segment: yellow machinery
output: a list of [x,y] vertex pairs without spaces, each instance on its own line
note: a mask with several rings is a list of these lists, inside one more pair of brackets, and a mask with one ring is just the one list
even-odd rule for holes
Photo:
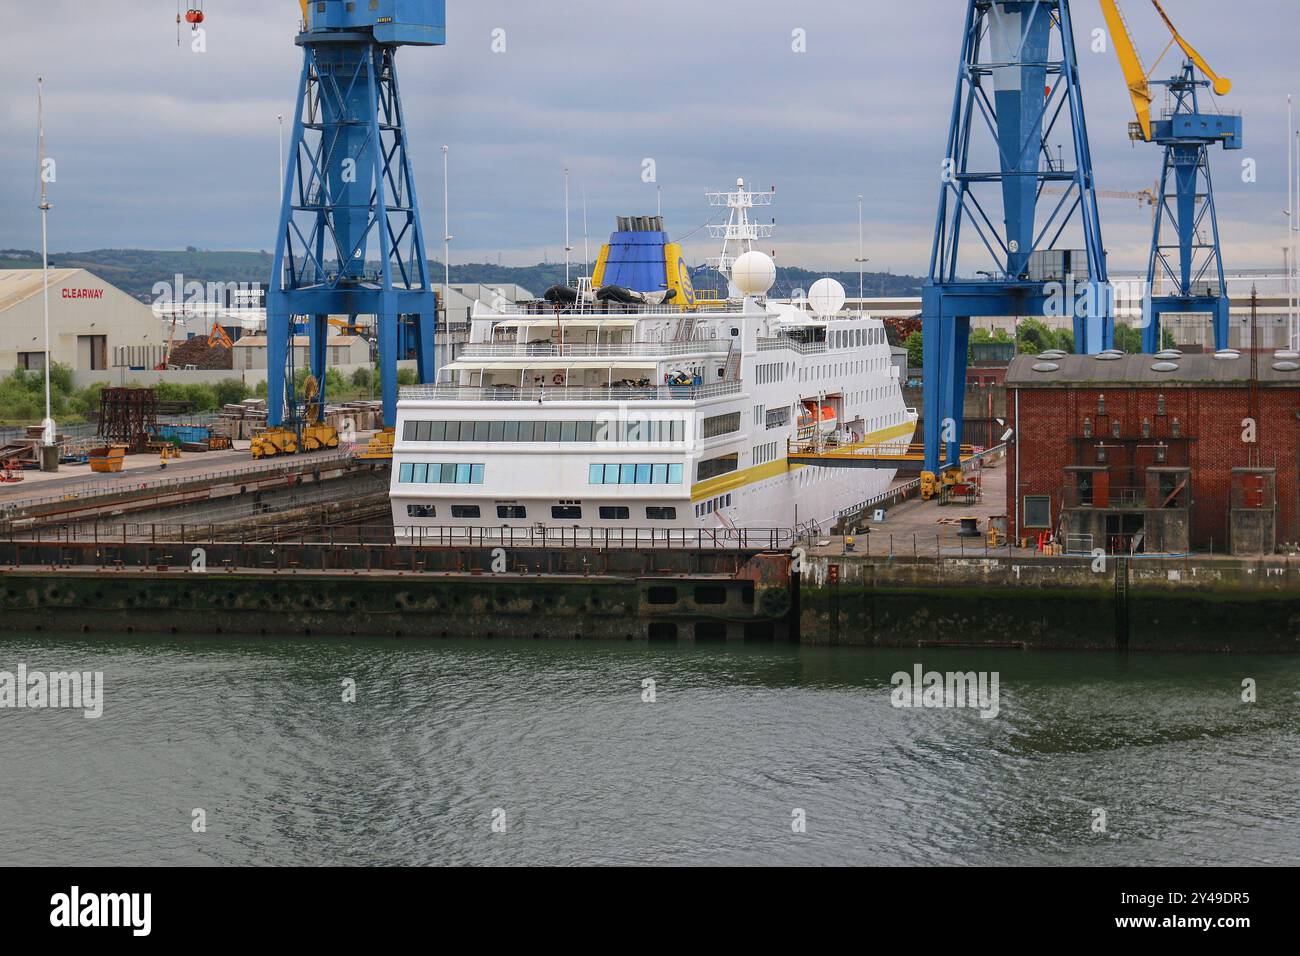
[[939,493],[942,488],[947,488],[960,483],[964,480],[963,470],[959,467],[954,466],[945,469],[938,475],[931,471],[926,470],[921,473],[920,495],[922,500],[927,501],[931,500]]
[[[1127,84],[1137,118],[1130,128],[1130,138],[1147,142],[1152,140],[1151,114],[1152,96],[1148,72],[1143,64],[1117,0],[1100,0],[1102,8]],[[1171,46],[1175,42],[1211,82],[1216,95],[1223,96],[1231,91],[1232,83],[1228,78],[1218,76],[1202,56],[1183,38],[1157,0],[1150,0],[1172,36]]]
[[365,451],[357,455],[357,459],[368,460],[390,460],[393,456],[393,451],[395,440],[395,428],[386,428],[374,433]]
[[256,459],[296,453],[300,451],[315,451],[339,447],[339,435],[335,427],[321,422],[322,404],[318,399],[320,392],[319,385],[314,376],[308,375],[303,386],[304,396],[302,420],[280,427],[267,429],[254,437],[251,444],[252,457]]

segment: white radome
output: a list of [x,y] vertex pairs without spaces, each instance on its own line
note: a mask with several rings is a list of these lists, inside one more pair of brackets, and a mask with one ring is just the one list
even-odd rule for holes
[[774,285],[776,277],[776,269],[774,261],[767,255],[757,250],[751,250],[738,257],[733,264],[731,272],[731,281],[742,294],[748,296],[762,296]]
[[812,312],[819,317],[827,317],[838,313],[844,305],[847,298],[845,290],[841,283],[832,278],[825,277],[814,282],[809,290],[807,298]]

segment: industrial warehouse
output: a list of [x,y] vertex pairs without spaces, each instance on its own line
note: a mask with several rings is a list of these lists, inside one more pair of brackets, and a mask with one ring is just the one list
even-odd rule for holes
[[[95,727],[30,721],[30,692],[4,714],[16,795],[1,815],[57,865],[855,865],[1157,868],[1288,863],[1300,849],[1285,774],[1296,740],[1300,581],[1300,134],[1281,57],[1300,12],[1266,0],[1279,36],[1249,31],[1243,14],[1195,0],[945,0],[932,11],[871,4],[788,9],[759,0],[744,15],[670,1],[663,11],[606,10],[611,35],[646,37],[662,17],[691,28],[650,55],[547,26],[580,10],[422,0],[313,1],[261,9],[213,0],[105,23],[102,47],[20,58],[32,77],[8,105],[31,129],[20,172],[37,172],[0,250],[0,650],[7,673],[98,675]],[[77,59],[154,104],[167,136],[121,121]],[[93,764],[104,808],[67,797]],[[129,36],[159,55],[146,69],[117,47]],[[39,16],[14,13],[22,47],[35,46]],[[93,831],[103,838],[69,851],[56,835]],[[1106,925],[1126,905],[1087,897]]]

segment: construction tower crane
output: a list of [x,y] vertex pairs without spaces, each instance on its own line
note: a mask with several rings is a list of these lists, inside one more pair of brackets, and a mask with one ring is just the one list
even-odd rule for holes
[[[1217,143],[1229,151],[1243,148],[1241,115],[1202,111],[1199,92],[1207,88],[1220,98],[1232,90],[1231,80],[1216,73],[1201,54],[1184,39],[1157,0],[1150,1],[1173,37],[1167,49],[1176,43],[1186,57],[1180,72],[1167,80],[1153,80],[1143,64],[1118,0],[1100,0],[1137,118],[1129,127],[1130,139],[1165,147],[1147,275],[1148,287],[1153,290],[1161,279],[1168,280],[1174,290],[1169,294],[1151,296],[1151,315],[1143,329],[1143,350],[1151,353],[1161,348],[1160,316],[1170,313],[1202,314],[1211,317],[1217,349],[1228,346],[1229,308],[1208,154],[1208,147]],[[1153,87],[1165,86],[1170,101],[1158,119],[1152,117]],[[1163,239],[1167,219],[1173,239]],[[1177,250],[1177,269],[1170,260],[1172,251]]]

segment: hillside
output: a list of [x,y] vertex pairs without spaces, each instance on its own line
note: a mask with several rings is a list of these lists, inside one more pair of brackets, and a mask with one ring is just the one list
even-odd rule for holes
[[[84,268],[143,301],[151,301],[153,285],[159,281],[171,282],[178,273],[188,282],[265,283],[271,271],[272,257],[268,252],[220,252],[199,250],[191,247],[183,251],[109,249],[51,254],[51,267]],[[483,263],[451,265],[450,276],[452,283],[515,283],[540,296],[548,286],[564,282],[564,263],[540,263],[532,266],[514,267]],[[920,293],[921,280],[915,277],[866,272],[864,281],[867,295],[908,296]],[[795,267],[779,267],[773,295],[785,297],[794,289],[806,290],[823,274]],[[41,266],[38,251],[0,249],[0,268],[32,268]],[[720,276],[705,266],[692,267],[692,279],[698,289],[718,289],[722,285]],[[839,280],[851,294],[857,293],[858,273],[833,272],[828,275]],[[443,270],[440,262],[431,261],[431,276],[440,280]]]

